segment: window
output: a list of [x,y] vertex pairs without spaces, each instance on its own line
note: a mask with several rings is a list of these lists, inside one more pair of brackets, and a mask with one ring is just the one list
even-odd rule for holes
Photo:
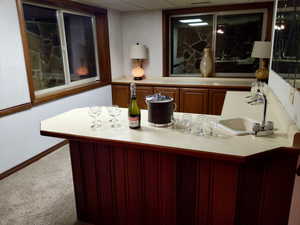
[[24,7],[24,14],[26,22],[26,30],[27,36],[29,43],[30,54],[32,67],[32,73],[34,84],[35,90],[37,91],[55,87],[60,86],[65,84],[65,79],[62,55],[61,41],[59,35],[58,21],[56,14],[56,10],[44,8],[29,5],[25,4]]
[[217,16],[216,40],[215,63],[215,71],[217,74],[226,73],[238,73],[242,74],[253,73],[256,71],[259,66],[259,60],[251,57],[253,45],[255,41],[262,40],[263,36],[263,13],[254,13],[252,14],[248,14],[226,15]]
[[83,79],[89,79],[87,78],[97,77],[97,69],[95,48],[95,44],[93,30],[93,22],[90,17],[74,15],[68,13],[64,13],[65,30],[67,47],[69,66],[70,77],[72,82]]
[[276,21],[274,38],[273,49],[272,66],[272,70],[278,74],[285,79],[300,79],[300,54],[299,50],[300,46],[300,39],[299,35],[300,31],[300,13],[299,9],[300,3],[296,1],[278,1],[278,9],[276,17]]
[[172,41],[172,60],[171,74],[196,74],[200,69],[200,63],[202,56],[204,47],[212,47],[213,33],[213,15],[205,15],[201,16],[179,17],[171,18]]
[[35,95],[43,94],[76,86],[77,85],[92,82],[100,79],[99,72],[96,37],[95,24],[95,17],[91,15],[68,11],[66,10],[29,4],[25,3],[23,6],[25,23],[31,62],[31,71]]
[[273,3],[259,3],[255,4],[249,4],[207,7],[172,10],[164,10],[163,13],[164,64],[164,76],[199,76],[200,72],[200,64],[203,54],[204,48],[210,48],[214,64],[213,69],[214,75],[220,77],[254,77],[256,71],[259,66],[259,60],[251,57],[253,45],[255,41],[270,40],[271,36],[271,24],[273,8]]

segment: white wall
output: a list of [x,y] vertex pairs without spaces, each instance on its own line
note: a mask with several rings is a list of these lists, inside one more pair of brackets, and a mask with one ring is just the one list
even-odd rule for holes
[[269,84],[272,89],[281,102],[292,119],[296,122],[299,129],[300,129],[300,92],[296,90],[289,84],[273,71],[270,71],[270,73]]
[[[111,105],[111,87],[107,86],[64,98],[38,106],[34,107],[29,110],[7,116],[0,118],[0,173],[1,173],[17,165],[60,142],[61,140],[54,138],[40,136],[40,121],[55,115],[75,108],[93,105]],[[0,60],[0,107],[15,106],[23,103],[30,102],[26,73],[19,27],[16,6],[14,0],[1,0],[0,5],[0,27],[5,28],[5,32],[2,32],[0,36],[0,48],[2,52]],[[111,52],[112,74],[115,76],[121,76],[123,69],[122,39],[120,23],[120,13],[116,11],[109,11],[109,24]]]
[[162,11],[141,11],[143,12],[138,12],[122,13],[122,20],[121,20],[123,39],[123,45],[124,75],[130,75],[132,67],[131,61],[129,57],[129,52],[130,46],[138,42],[142,44],[146,45],[149,51],[149,60],[146,61],[144,65],[146,75],[155,76],[162,76]]
[[120,12],[115,10],[109,10],[108,13],[109,30],[110,42],[110,46],[111,66],[112,78],[115,78],[123,76],[123,50],[122,39],[123,35],[122,32],[121,21],[122,17]]
[[[23,52],[18,20],[18,17],[16,9],[16,4],[14,0],[0,0],[0,26],[2,30],[0,37],[0,51],[1,49],[0,59],[0,110],[3,109],[8,108],[30,102],[25,67],[24,56]],[[13,88],[10,84],[14,84]]]
[[40,130],[40,121],[58,114],[75,108],[93,105],[111,105],[111,87],[107,85],[106,87],[100,88],[69,97],[35,107],[34,107],[29,110],[7,116],[0,119],[0,173],[1,173],[19,164],[28,159],[60,142],[61,140],[54,138],[44,137],[39,134]]

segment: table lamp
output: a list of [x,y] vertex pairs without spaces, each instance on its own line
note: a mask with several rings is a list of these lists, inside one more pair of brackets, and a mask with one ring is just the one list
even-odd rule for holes
[[143,66],[142,64],[144,59],[147,59],[147,50],[145,46],[138,43],[134,44],[136,45],[131,46],[130,53],[130,58],[134,60],[134,67],[132,70],[132,74],[134,78],[134,80],[142,80],[144,77],[145,76]]
[[255,41],[254,44],[251,57],[256,58],[262,59],[262,63],[260,67],[256,72],[256,78],[261,81],[267,81],[269,73],[269,71],[267,67],[268,64],[266,60],[270,58],[271,50],[271,42],[267,41]]

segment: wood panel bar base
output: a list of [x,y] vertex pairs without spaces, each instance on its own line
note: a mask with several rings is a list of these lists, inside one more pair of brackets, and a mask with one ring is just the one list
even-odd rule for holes
[[206,156],[205,158],[188,156],[175,153],[168,153],[157,150],[152,150],[98,142],[70,141],[70,149],[76,200],[78,219],[82,221],[97,225],[248,225],[288,225],[288,218],[295,175],[298,153],[290,151],[281,151],[262,158],[258,158],[239,163],[223,160],[217,160]]

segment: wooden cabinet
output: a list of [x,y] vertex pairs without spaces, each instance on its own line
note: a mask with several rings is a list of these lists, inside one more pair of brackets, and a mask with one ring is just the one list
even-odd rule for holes
[[163,87],[154,87],[154,93],[161,93],[163,95],[169,96],[173,98],[176,105],[176,110],[174,111],[179,111],[180,104],[178,103],[180,103],[179,98],[180,100],[179,88],[175,88],[169,87],[171,88]]
[[206,114],[208,113],[209,94],[208,89],[194,88],[181,88],[180,91],[180,111],[183,112],[193,113]]
[[[238,88],[235,87],[231,88],[223,87],[225,88],[215,88],[214,86],[210,87],[203,88],[199,87],[193,87],[189,88],[180,86],[168,87],[170,86],[164,87],[165,86],[156,87],[151,85],[143,86],[137,85],[137,100],[138,104],[141,109],[147,109],[147,106],[145,102],[145,98],[147,95],[151,95],[155,93],[160,93],[169,96],[173,98],[177,106],[176,111],[192,113],[207,114],[217,115],[221,115],[225,97],[228,90],[244,91],[248,91],[251,89],[247,87],[243,88],[242,87]],[[112,84],[112,92],[113,104],[122,107],[128,107],[130,99],[130,95],[129,84]]]
[[[128,107],[130,99],[130,90],[129,85],[112,85],[112,99],[113,105],[117,105],[121,107]],[[137,98],[137,102],[140,108],[142,109],[146,109],[147,108],[144,98],[148,95],[152,95],[153,93],[153,87],[139,86],[138,85],[136,90]]]
[[128,107],[130,95],[129,86],[127,85],[112,85],[112,99],[113,105],[117,105],[121,107]]
[[221,115],[224,102],[226,94],[226,90],[224,89],[210,89],[209,92],[209,114],[214,115]]
[[137,86],[136,92],[137,96],[137,100],[138,106],[142,109],[147,109],[147,106],[145,102],[145,97],[149,95],[152,95],[153,93],[153,87],[139,86]]
[[[100,139],[95,142],[95,138],[77,136],[76,141],[70,140],[70,151],[78,217],[82,221],[90,224],[129,225],[287,225],[288,221],[298,156],[297,150],[288,151],[282,149],[272,150],[265,154],[258,154],[249,160],[245,157],[240,156],[216,154],[212,152],[191,151],[164,146],[153,145],[129,142],[125,145],[123,141],[113,140],[109,142]],[[240,147],[243,152],[243,146]]]

